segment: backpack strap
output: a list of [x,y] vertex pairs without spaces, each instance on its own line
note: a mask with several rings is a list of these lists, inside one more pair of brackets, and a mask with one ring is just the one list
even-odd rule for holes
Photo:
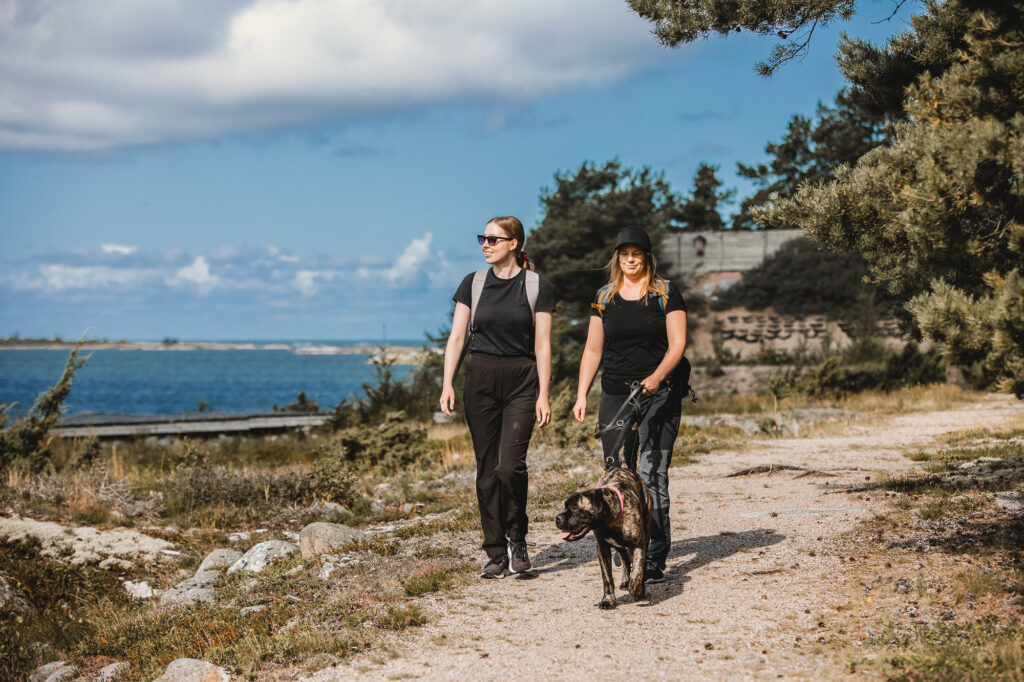
[[526,270],[524,283],[526,295],[531,312],[531,315],[535,315],[537,300],[539,296],[540,280],[539,274],[531,270]]
[[651,288],[658,298],[659,304],[663,313],[665,314],[668,297],[668,281],[657,277],[651,284]]
[[609,301],[612,297],[612,285],[606,285],[598,290],[595,301],[591,305],[593,309],[597,310],[603,318],[603,313]]
[[475,314],[481,297],[485,282],[488,269],[483,269],[475,272],[472,283],[471,294],[471,306],[470,304],[471,313],[469,325],[469,331],[471,332],[475,318]]

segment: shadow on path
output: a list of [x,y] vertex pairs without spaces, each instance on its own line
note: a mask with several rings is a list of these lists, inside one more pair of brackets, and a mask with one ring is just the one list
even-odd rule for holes
[[[684,584],[691,579],[688,573],[741,551],[780,543],[786,537],[771,529],[755,529],[747,531],[683,539],[673,542],[668,557],[665,583],[648,584],[648,596],[651,605],[682,594]],[[545,548],[532,557],[533,569],[539,573],[553,573],[578,568],[584,564],[597,561],[596,542],[588,536],[576,542],[555,544]],[[620,568],[616,566],[615,570],[618,581]],[[596,580],[596,588],[600,590],[600,580]],[[691,557],[684,561],[678,561],[683,557]]]

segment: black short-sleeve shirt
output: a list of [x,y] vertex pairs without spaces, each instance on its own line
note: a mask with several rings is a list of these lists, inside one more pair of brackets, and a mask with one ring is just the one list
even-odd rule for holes
[[[534,357],[535,337],[533,321],[525,288],[525,269],[510,279],[501,279],[495,275],[492,268],[487,273],[475,316],[468,351],[508,357]],[[550,282],[543,276],[539,274],[539,290],[534,312],[550,312],[555,310],[555,298]],[[464,278],[453,297],[453,301],[471,307],[473,277],[475,273],[471,273]]]
[[594,307],[591,314],[602,317],[604,334],[603,365],[601,384],[603,392],[615,395],[629,394],[630,383],[646,378],[657,368],[668,350],[668,341],[666,325],[666,314],[675,311],[686,311],[685,303],[678,289],[667,281],[667,300],[663,311],[657,295],[649,292],[645,299],[633,301],[624,299],[617,294],[606,304],[603,313]]

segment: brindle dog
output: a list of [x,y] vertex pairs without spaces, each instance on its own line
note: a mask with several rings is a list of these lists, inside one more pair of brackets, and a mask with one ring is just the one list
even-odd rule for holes
[[564,504],[564,511],[558,514],[555,521],[557,527],[564,532],[560,536],[563,540],[576,541],[592,530],[596,539],[604,589],[603,597],[599,605],[603,609],[611,609],[616,607],[610,548],[614,547],[622,562],[624,578],[619,588],[627,589],[634,600],[643,600],[646,596],[644,581],[652,506],[650,493],[641,477],[627,468],[611,468],[600,478],[597,487],[572,493]]

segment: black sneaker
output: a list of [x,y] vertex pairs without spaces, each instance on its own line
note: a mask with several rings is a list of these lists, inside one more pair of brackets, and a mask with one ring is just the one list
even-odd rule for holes
[[488,562],[483,568],[480,577],[484,579],[500,579],[505,577],[509,574],[508,567],[508,559],[504,554],[491,557]]
[[654,564],[647,564],[644,575],[644,579],[645,583],[662,583],[665,581],[664,570]]
[[530,570],[532,566],[527,550],[525,541],[510,541],[509,545],[510,563],[510,568],[513,573],[521,574]]

